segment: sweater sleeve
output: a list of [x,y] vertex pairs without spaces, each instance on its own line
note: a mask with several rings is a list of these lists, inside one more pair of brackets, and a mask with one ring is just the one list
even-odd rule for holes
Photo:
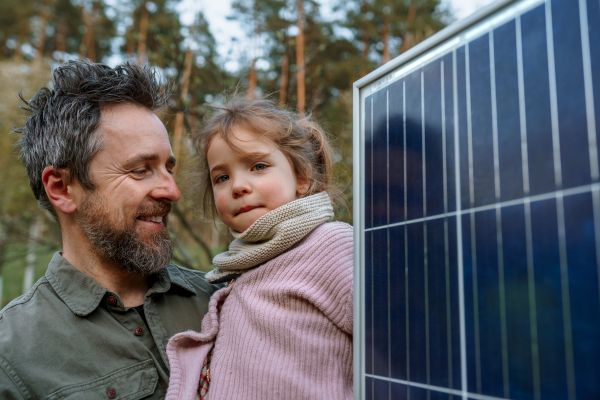
[[335,325],[348,334],[352,336],[353,326],[353,229],[350,225],[339,222],[323,224],[312,232],[309,239],[308,257],[310,258],[311,271],[313,275],[312,280],[315,284],[311,291],[311,299],[314,303]]

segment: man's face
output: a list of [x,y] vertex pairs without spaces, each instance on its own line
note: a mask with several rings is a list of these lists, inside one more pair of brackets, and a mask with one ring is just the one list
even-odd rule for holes
[[132,272],[147,275],[157,272],[168,264],[172,255],[173,247],[167,228],[167,221],[172,202],[180,199],[180,193],[171,174],[175,162],[164,125],[153,112],[135,105],[120,104],[103,108],[99,132],[104,144],[103,149],[95,156],[90,164],[90,176],[96,187],[93,191],[85,193],[74,216],[84,233],[95,247],[100,256]]

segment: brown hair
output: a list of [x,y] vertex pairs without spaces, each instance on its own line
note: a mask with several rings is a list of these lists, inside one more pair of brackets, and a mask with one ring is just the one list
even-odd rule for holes
[[335,185],[332,178],[333,150],[323,129],[308,116],[281,109],[272,101],[267,99],[250,100],[235,95],[222,107],[206,105],[221,112],[207,120],[203,128],[192,135],[194,147],[200,159],[200,179],[199,186],[203,213],[208,217],[214,217],[216,213],[211,179],[207,159],[207,153],[212,138],[218,135],[236,151],[244,151],[233,144],[231,140],[235,128],[241,127],[258,135],[262,135],[273,141],[288,159],[297,178],[309,181],[309,187],[304,197],[321,192],[327,192],[330,196],[334,207],[344,204],[341,192]]

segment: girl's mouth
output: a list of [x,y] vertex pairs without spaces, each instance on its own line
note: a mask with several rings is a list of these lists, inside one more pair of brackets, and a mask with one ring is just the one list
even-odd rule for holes
[[236,216],[240,214],[244,213],[256,208],[258,208],[261,206],[245,206],[241,208],[240,208],[236,214],[235,214]]

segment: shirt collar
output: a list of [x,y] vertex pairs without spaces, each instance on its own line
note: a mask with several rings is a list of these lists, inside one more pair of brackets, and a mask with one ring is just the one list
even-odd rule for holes
[[[46,276],[52,287],[65,304],[69,307],[74,314],[84,317],[88,315],[97,308],[104,296],[108,290],[70,264],[61,254],[60,252],[56,252],[49,264],[46,274]],[[183,276],[178,267],[171,263],[167,267],[158,273],[147,293],[147,295],[154,293],[166,293],[171,287],[171,283],[176,285],[195,295],[196,291],[187,279]]]

